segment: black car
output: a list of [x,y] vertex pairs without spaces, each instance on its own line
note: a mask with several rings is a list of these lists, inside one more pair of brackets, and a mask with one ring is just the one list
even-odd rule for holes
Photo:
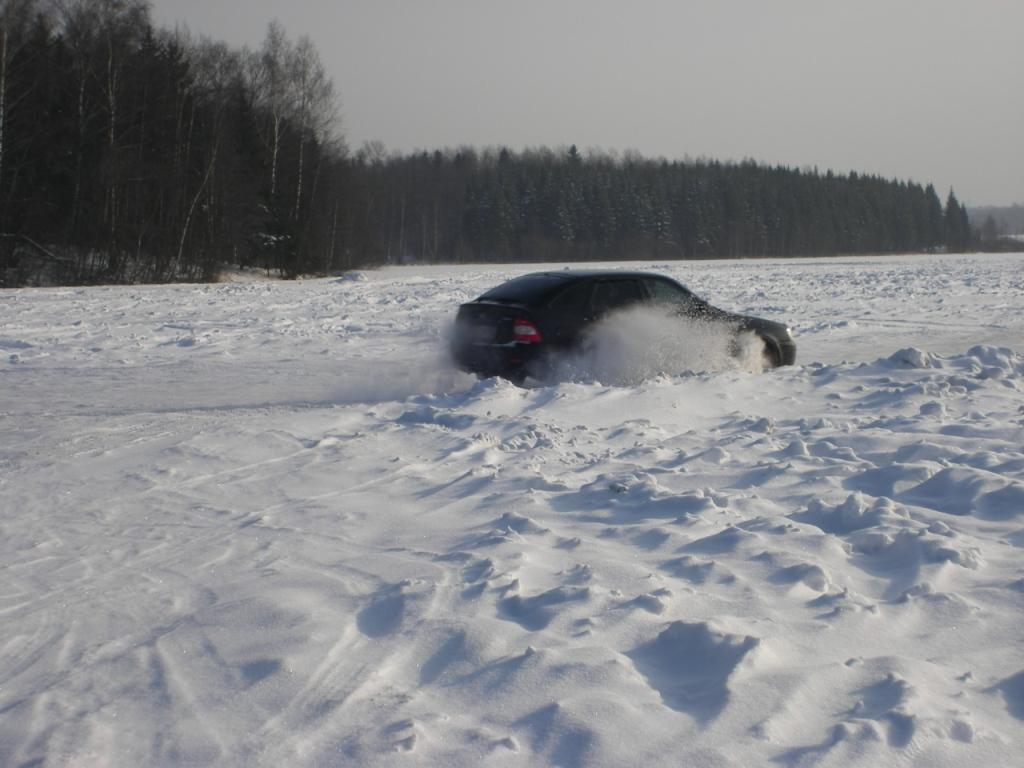
[[663,305],[682,316],[727,324],[735,333],[752,332],[762,340],[765,367],[774,367],[792,364],[795,360],[795,345],[791,332],[785,325],[772,321],[730,313],[712,306],[672,279],[661,275],[641,272],[565,270],[527,274],[501,284],[459,308],[451,341],[452,355],[460,369],[483,376],[501,376],[517,383],[529,376],[543,379],[552,359],[580,348],[588,328],[611,312],[642,304]]

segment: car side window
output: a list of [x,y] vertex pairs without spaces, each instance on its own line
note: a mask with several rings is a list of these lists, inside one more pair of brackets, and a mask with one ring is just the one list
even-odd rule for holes
[[646,297],[637,281],[633,280],[603,280],[595,283],[591,300],[593,315],[598,316],[643,301]]
[[588,306],[591,284],[586,281],[573,283],[566,289],[554,297],[550,304],[550,308],[558,312],[577,313],[583,314]]
[[645,285],[650,296],[650,300],[655,303],[678,303],[683,300],[684,293],[675,286],[665,281],[659,280],[646,280]]
[[676,307],[689,314],[698,314],[704,311],[705,307],[703,302],[687,290],[666,280],[651,279],[644,282],[650,296],[650,301],[655,304],[662,305],[670,305]]

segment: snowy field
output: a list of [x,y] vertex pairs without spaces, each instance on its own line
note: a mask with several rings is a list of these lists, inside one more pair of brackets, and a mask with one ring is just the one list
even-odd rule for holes
[[690,372],[688,360],[715,360],[697,337],[660,355],[641,327],[602,339],[614,365],[578,380],[523,388],[455,373],[443,358],[443,337],[457,304],[530,267],[399,267],[337,279],[188,286],[0,290],[0,766],[252,766],[1021,766],[1024,752],[1024,254],[1008,255],[636,264],[672,275],[721,308],[789,322],[798,340],[797,366],[763,373],[728,367]]

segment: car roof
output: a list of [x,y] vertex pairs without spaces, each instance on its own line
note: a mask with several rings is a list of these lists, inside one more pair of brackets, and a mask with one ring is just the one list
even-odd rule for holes
[[572,283],[586,280],[607,278],[622,279],[659,279],[674,282],[668,277],[654,273],[637,271],[584,269],[580,270],[564,269],[529,273],[520,275],[492,288],[480,296],[474,301],[529,304],[546,301],[553,295]]
[[565,269],[563,270],[551,270],[523,275],[523,277],[536,276],[560,277],[569,280],[576,279],[609,277],[622,278],[653,278],[673,279],[659,273],[635,270],[595,269]]

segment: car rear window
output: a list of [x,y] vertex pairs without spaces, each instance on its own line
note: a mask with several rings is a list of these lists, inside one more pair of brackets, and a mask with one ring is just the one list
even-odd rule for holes
[[531,274],[515,278],[492,289],[483,294],[479,299],[499,302],[532,304],[540,301],[551,291],[564,285],[565,278],[557,275],[537,274]]

